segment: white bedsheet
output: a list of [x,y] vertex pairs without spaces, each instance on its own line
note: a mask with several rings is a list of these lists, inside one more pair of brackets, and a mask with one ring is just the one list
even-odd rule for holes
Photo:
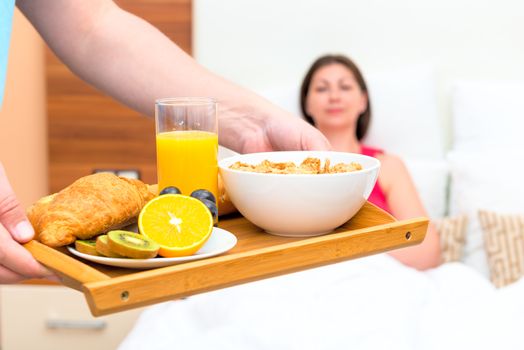
[[133,330],[120,346],[120,350],[141,349],[376,349],[524,349],[523,327],[524,323],[524,279],[508,287],[497,290],[476,271],[460,263],[448,264],[424,273],[405,267],[385,254],[378,255],[199,295],[183,300],[156,305],[143,313]]

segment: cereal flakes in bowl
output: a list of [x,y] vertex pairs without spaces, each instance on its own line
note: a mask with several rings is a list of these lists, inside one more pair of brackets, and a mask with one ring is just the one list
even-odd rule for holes
[[240,213],[253,223],[269,233],[284,236],[314,236],[328,233],[346,222],[357,213],[369,196],[377,180],[380,162],[375,158],[358,154],[327,151],[285,151],[238,155],[219,160],[219,170],[229,197]]

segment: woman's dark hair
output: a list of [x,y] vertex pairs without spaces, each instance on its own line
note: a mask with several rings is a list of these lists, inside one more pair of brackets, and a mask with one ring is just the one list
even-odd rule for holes
[[367,107],[365,111],[359,115],[357,122],[356,133],[357,140],[361,140],[365,135],[369,126],[371,115],[371,104],[366,83],[360,71],[354,62],[346,56],[340,55],[326,55],[320,57],[312,64],[303,80],[300,91],[300,105],[302,113],[306,121],[313,125],[314,125],[314,120],[306,111],[306,100],[308,95],[311,82],[313,76],[316,71],[321,68],[333,64],[341,64],[348,68],[353,74],[362,91],[367,94]]

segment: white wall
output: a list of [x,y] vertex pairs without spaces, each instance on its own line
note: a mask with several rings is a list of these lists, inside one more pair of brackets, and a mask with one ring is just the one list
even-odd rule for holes
[[437,67],[439,107],[444,125],[449,123],[449,86],[457,78],[494,79],[524,79],[524,2],[517,0],[445,0],[435,1],[403,0],[250,0],[194,0],[194,53],[197,60],[212,70],[242,85],[260,92],[280,86],[298,84],[310,63],[319,55],[330,52],[344,53],[356,60],[366,74],[388,71],[420,63],[433,63]]

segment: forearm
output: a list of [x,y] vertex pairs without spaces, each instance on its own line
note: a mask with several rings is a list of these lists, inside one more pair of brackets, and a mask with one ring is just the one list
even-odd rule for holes
[[425,270],[439,266],[441,264],[440,239],[434,225],[430,222],[424,241],[420,244],[415,246],[392,251],[389,254],[394,257],[405,265],[421,270]]
[[[248,115],[275,110],[265,100],[217,76],[199,65],[168,38],[147,22],[122,10],[112,2],[91,0],[87,2],[60,0],[21,0],[18,4],[57,55],[79,76],[96,87],[141,113],[152,116],[154,112],[154,100],[161,97],[184,96],[203,96],[214,97],[219,101],[220,115],[223,124],[238,122],[249,123]],[[226,134],[222,143],[231,145],[234,135]]]
[[145,21],[116,7],[110,7],[96,22],[95,26],[86,39],[85,46],[72,57],[67,57],[65,52],[61,55],[68,64],[82,78],[133,108],[147,115],[154,115],[154,100],[161,97],[182,96],[207,96],[216,98],[223,103],[231,101],[234,95],[246,95],[246,92],[203,68],[161,32]]
[[[409,173],[404,163],[397,157],[390,155],[382,158],[382,163],[381,176],[379,176],[379,183],[384,189],[389,207],[393,216],[399,220],[402,220],[417,217],[429,217],[424,207]],[[406,248],[393,251],[389,253],[406,265],[420,270],[424,270],[438,266],[441,262],[440,238],[434,225],[430,223],[424,240],[421,244]]]

